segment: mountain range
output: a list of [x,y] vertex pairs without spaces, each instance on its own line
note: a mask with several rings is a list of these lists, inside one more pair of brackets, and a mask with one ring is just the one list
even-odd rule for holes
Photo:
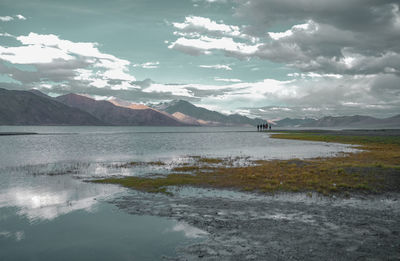
[[50,97],[46,97],[30,91],[15,91],[3,89],[0,88],[0,125],[105,125],[107,124],[90,114],[81,110],[66,105],[51,99]]
[[[238,114],[227,115],[196,106],[184,100],[177,100],[151,105],[135,104],[118,99],[104,100],[96,100],[86,96],[72,93],[56,97],[51,97],[37,90],[23,91],[8,90],[0,88],[0,125],[103,125],[126,126],[253,126],[264,123],[265,120],[258,118],[254,119]],[[400,127],[400,115],[383,119],[366,116],[355,115],[336,117],[329,116],[318,119],[307,118],[303,119],[293,119],[287,118],[273,122],[276,127],[311,127],[316,128],[320,127],[339,128],[393,128]]]
[[91,114],[101,121],[111,125],[124,126],[140,126],[144,125],[151,126],[182,126],[187,125],[172,117],[151,108],[144,108],[134,109],[134,108],[118,106],[109,101],[102,100],[98,101],[87,97],[75,94],[68,94],[54,98],[59,102],[71,107],[77,108]]
[[126,126],[234,126],[255,125],[265,121],[258,119],[252,119],[238,114],[228,115],[198,107],[188,102],[181,100],[156,105],[151,107],[141,104],[135,104],[125,101],[116,99],[108,100],[96,100],[83,95],[74,94],[72,93],[56,97],[51,97],[37,90],[23,91],[13,91],[0,88],[0,125],[103,125]]
[[311,127],[316,128],[320,127],[333,128],[393,128],[400,127],[400,114],[395,116],[387,118],[381,119],[369,116],[356,115],[352,116],[338,116],[340,117],[327,116],[320,119],[313,119],[309,118],[301,119],[295,119],[287,118],[274,122],[276,127]]
[[209,110],[205,108],[198,107],[186,101],[182,100],[174,100],[170,102],[162,103],[156,105],[152,105],[153,108],[162,111],[166,112],[173,115],[179,113],[180,117],[184,118],[182,114],[191,121],[194,119],[198,120],[200,125],[225,126],[250,125],[255,126],[255,125],[264,123],[266,121],[258,118],[254,119],[241,115],[237,114],[227,115],[214,111]]

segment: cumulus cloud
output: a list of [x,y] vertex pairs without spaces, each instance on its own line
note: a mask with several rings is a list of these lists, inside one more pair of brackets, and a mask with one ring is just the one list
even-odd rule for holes
[[176,35],[187,36],[197,36],[200,34],[206,34],[219,37],[226,36],[231,37],[248,38],[248,36],[241,33],[240,27],[232,25],[227,25],[223,23],[219,23],[208,18],[196,16],[187,16],[184,22],[180,23],[176,22],[172,23],[175,28],[179,30],[179,33],[175,33]]
[[[74,42],[67,40],[60,39],[58,36],[50,34],[46,35],[31,33],[29,35],[15,37],[22,44],[19,46],[6,47],[0,46],[0,60],[13,64],[28,65],[32,66],[36,69],[32,71],[25,71],[12,67],[0,66],[0,70],[10,76],[17,81],[33,87],[37,84],[44,82],[62,83],[72,85],[89,85],[100,88],[109,87],[115,89],[121,89],[138,88],[130,82],[137,80],[129,71],[130,62],[102,52],[98,48],[98,43],[82,42]],[[109,82],[113,82],[112,86]]]
[[[229,107],[233,105],[260,108],[262,110],[246,108],[256,115],[275,116],[279,114],[310,116],[331,114],[369,114],[382,117],[385,113],[393,114],[398,113],[400,102],[400,93],[398,83],[400,79],[400,32],[400,10],[398,1],[362,0],[317,1],[309,0],[300,1],[282,0],[236,0],[234,7],[235,17],[247,24],[235,26],[205,18],[186,17],[183,22],[174,24],[176,40],[169,43],[169,48],[192,55],[208,55],[220,53],[243,60],[260,59],[282,64],[295,70],[287,74],[292,80],[283,82],[267,80],[251,83],[235,82],[220,77],[214,80],[230,83],[223,92],[203,98],[203,102],[211,106]],[[276,30],[288,24],[292,25],[282,30]]]
[[[224,54],[242,59],[259,58],[278,63],[282,63],[305,72],[313,72],[325,74],[357,74],[400,73],[400,47],[396,43],[400,42],[400,14],[398,1],[385,1],[373,0],[365,2],[360,0],[346,1],[342,0],[333,2],[326,0],[316,2],[311,0],[296,2],[285,0],[236,0],[235,14],[249,23],[245,26],[235,26],[217,23],[207,18],[191,17],[186,17],[184,23],[174,23],[176,29],[180,30],[175,41],[170,44],[169,48],[184,52],[193,55],[209,54],[215,51],[222,51]],[[271,29],[278,25],[289,23],[295,24],[290,28],[283,31],[275,31]]]

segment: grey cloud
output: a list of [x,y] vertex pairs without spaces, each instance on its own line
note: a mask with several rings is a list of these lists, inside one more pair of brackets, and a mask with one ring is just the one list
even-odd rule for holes
[[[199,47],[181,44],[176,42],[169,47],[191,55],[200,55],[213,50],[221,50],[225,55],[235,57],[239,59],[258,58],[264,59],[279,63],[283,63],[306,72],[333,73],[356,75],[354,74],[400,73],[400,21],[399,0],[340,0],[336,1],[326,0],[317,1],[311,0],[294,1],[290,0],[237,0],[236,12],[248,25],[241,27],[240,35],[251,35],[259,37],[261,43],[254,52],[245,52],[241,50],[228,51],[220,46],[210,47],[206,50]],[[275,27],[289,24],[308,24],[308,28],[292,28],[290,33],[278,38],[272,38],[267,35]],[[199,28],[189,27],[189,29],[205,34],[210,37],[218,38],[219,36],[212,32]],[[354,59],[351,64],[345,63],[348,58]],[[247,42],[248,47],[254,44]]]
[[400,3],[396,0],[338,0],[334,1],[326,0],[318,0],[320,1],[308,0],[295,1],[289,0],[237,0],[238,5],[236,8],[237,15],[245,18],[251,21],[251,26],[265,33],[273,26],[288,22],[297,23],[302,21],[313,20],[319,23],[333,25],[339,29],[360,32],[368,32],[378,30],[378,29],[388,31],[393,30],[393,6]]
[[[273,41],[266,41],[253,56],[278,62],[288,63],[304,71],[318,71],[322,72],[352,74],[363,73],[367,74],[383,72],[386,67],[392,67],[398,71],[400,62],[399,58],[400,48],[400,19],[399,2],[394,0],[342,0],[334,1],[324,0],[320,1],[304,0],[300,1],[280,0],[252,0],[248,1],[237,1],[241,4],[236,9],[237,14],[248,20],[250,24],[247,29],[247,33],[266,34],[274,25],[285,24],[289,21],[295,24],[313,21],[316,27],[312,34],[307,30],[294,31],[293,35]],[[348,68],[337,62],[344,56],[343,50],[347,50],[351,54],[366,56],[359,60],[355,66]]]
[[18,69],[14,67],[9,67],[0,62],[0,74],[5,74],[12,78],[13,79],[24,84],[30,84],[34,82],[39,82],[40,78],[36,72],[29,71],[25,71]]
[[391,75],[379,75],[377,78],[372,81],[371,86],[371,91],[375,97],[379,97],[380,99],[385,101],[387,103],[396,102],[394,103],[400,104],[400,78],[399,76]]
[[43,63],[31,64],[35,70],[33,71],[29,71],[21,70],[15,67],[9,67],[0,62],[0,73],[4,73],[9,75],[14,79],[26,85],[31,85],[43,81],[59,82],[72,81],[77,74],[75,70],[87,68],[91,65],[86,60],[82,58],[77,58],[79,59],[66,61],[67,60],[57,59],[54,60],[50,63]]

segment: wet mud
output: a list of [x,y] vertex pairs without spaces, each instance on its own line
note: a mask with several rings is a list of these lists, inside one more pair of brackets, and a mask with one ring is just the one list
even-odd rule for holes
[[133,214],[169,217],[184,222],[205,232],[204,240],[199,243],[179,247],[176,258],[164,257],[165,260],[400,260],[400,194],[362,197],[358,196],[350,199],[321,197],[316,194],[311,197],[304,194],[283,194],[275,196],[266,196],[248,193],[197,189],[189,189],[190,193],[174,192],[174,196],[134,192],[112,201],[120,208]]

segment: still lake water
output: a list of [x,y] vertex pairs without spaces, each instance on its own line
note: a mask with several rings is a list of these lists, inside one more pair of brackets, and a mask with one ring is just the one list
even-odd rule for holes
[[[258,133],[252,128],[158,127],[18,127],[0,126],[0,132],[36,132],[40,135],[8,136],[0,136],[0,260],[158,260],[163,256],[175,256],[175,247],[205,239],[207,235],[195,228],[167,218],[130,215],[110,204],[108,200],[130,193],[138,193],[113,185],[92,184],[83,181],[89,178],[128,175],[146,175],[146,173],[168,173],[168,169],[180,162],[187,160],[189,156],[236,157],[249,157],[255,159],[276,159],[305,158],[321,156],[332,156],[339,152],[348,152],[354,150],[344,145],[313,142],[270,139],[268,133]],[[109,167],[113,164],[135,161],[158,161],[167,162],[166,166],[147,168],[122,169]]]

